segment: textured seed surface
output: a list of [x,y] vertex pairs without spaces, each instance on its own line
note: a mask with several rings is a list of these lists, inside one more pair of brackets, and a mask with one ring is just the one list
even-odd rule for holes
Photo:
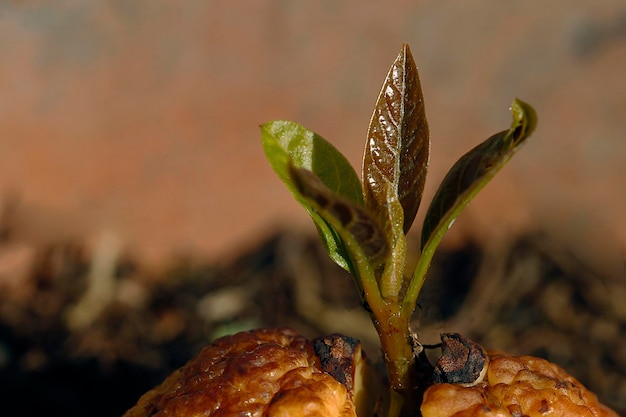
[[269,417],[290,416],[295,417],[316,416],[351,417],[356,415],[350,392],[331,376],[321,371],[319,358],[315,354],[311,343],[290,329],[245,332],[223,338],[204,348],[200,354],[170,376],[159,386],[142,396],[135,407],[126,413],[124,417],[170,416],[185,417],[232,416]]
[[491,352],[486,378],[482,383],[471,387],[446,383],[433,385],[425,393],[422,408],[423,417],[486,417],[490,416],[507,417],[566,417],[570,416],[587,417],[619,417],[616,413],[599,403],[596,396],[558,366],[543,359],[527,356],[513,356]]
[[[267,329],[241,333],[219,339],[205,348],[185,366],[176,371],[159,386],[146,393],[123,417],[199,417],[235,416],[274,417],[285,416],[356,417],[355,399],[359,395],[362,376],[355,370],[355,362],[362,362],[360,344],[354,339],[336,334],[310,342],[291,329]],[[616,413],[599,403],[596,396],[558,366],[543,359],[527,356],[513,356],[498,352],[488,352],[486,377],[471,387],[460,383],[437,383],[426,390],[421,408],[423,417],[619,417]],[[466,340],[455,334],[445,334],[449,346]],[[459,350],[473,352],[473,344],[460,343],[468,348]],[[374,402],[359,409],[372,412]]]

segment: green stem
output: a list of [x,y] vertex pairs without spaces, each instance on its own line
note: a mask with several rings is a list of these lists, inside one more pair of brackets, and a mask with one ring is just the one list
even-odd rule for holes
[[424,247],[422,252],[419,258],[418,263],[409,283],[405,296],[402,302],[401,310],[403,315],[412,315],[416,305],[418,297],[424,284],[426,274],[429,268],[436,249],[443,237],[443,233],[434,235]]
[[421,384],[416,380],[415,367],[415,358],[413,350],[413,337],[410,330],[409,322],[410,316],[402,315],[398,303],[384,302],[372,306],[373,321],[379,335],[384,356],[391,392],[391,400],[388,417],[409,416],[413,417],[419,415],[419,406],[421,402],[420,389]]
[[[400,301],[402,287],[406,285],[404,276],[406,251],[406,239],[400,226],[394,236],[391,254],[383,271],[375,271],[368,263],[356,262],[359,272],[358,279],[364,290],[365,297],[371,310],[371,316],[380,339],[390,387],[389,407],[386,417],[415,417],[421,415],[419,409],[424,391],[431,376],[428,369],[424,372],[423,357],[416,357],[414,350],[414,337],[410,327],[410,320],[416,303],[409,308],[405,308],[405,303]],[[380,276],[376,277],[377,272]]]

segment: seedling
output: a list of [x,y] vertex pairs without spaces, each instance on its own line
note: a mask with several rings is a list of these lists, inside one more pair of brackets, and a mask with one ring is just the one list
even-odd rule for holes
[[536,114],[531,106],[518,99],[514,99],[511,109],[513,120],[509,129],[496,133],[460,158],[443,179],[426,212],[421,231],[421,250],[415,271],[406,271],[407,240],[406,235],[412,225],[421,202],[430,154],[430,139],[423,98],[417,69],[408,46],[404,45],[391,66],[380,91],[368,129],[364,152],[361,181],[347,160],[333,145],[315,133],[291,121],[271,121],[261,127],[264,151],[273,169],[312,218],[331,259],[352,275],[380,338],[390,389],[388,417],[418,415],[422,394],[431,381],[433,370],[424,353],[424,348],[411,328],[410,322],[432,258],[445,233],[467,204],[509,160],[530,135],[536,126]]

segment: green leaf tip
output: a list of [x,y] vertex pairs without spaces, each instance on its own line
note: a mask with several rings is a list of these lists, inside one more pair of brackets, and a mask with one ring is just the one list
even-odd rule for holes
[[286,168],[287,160],[291,160],[295,166],[307,169],[315,173],[327,187],[346,198],[362,205],[363,199],[361,185],[357,174],[347,159],[332,144],[316,133],[292,121],[271,121],[261,126],[264,151],[270,163],[281,179],[286,180]]
[[535,109],[529,104],[515,97],[510,109],[513,116],[513,125],[517,124],[517,131],[515,135],[518,140],[524,140],[532,134],[536,128],[537,122],[537,115]]

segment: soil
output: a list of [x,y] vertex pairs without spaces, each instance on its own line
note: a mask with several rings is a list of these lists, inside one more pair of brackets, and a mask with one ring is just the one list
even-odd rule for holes
[[[1,415],[118,416],[135,403],[139,396],[193,356],[203,345],[224,334],[257,327],[291,326],[310,338],[340,330],[362,340],[369,355],[375,359],[378,353],[376,338],[354,290],[349,276],[329,261],[314,236],[306,237],[279,231],[257,247],[223,265],[210,265],[191,258],[179,257],[161,271],[146,270],[129,256],[120,255],[105,274],[102,265],[106,248],[89,254],[85,247],[73,242],[38,248],[21,247],[6,232],[0,248],[0,270],[19,278],[19,285],[6,286],[0,294],[0,391],[9,401],[2,401]],[[488,347],[544,357],[561,365],[621,414],[626,413],[626,312],[622,304],[626,283],[597,275],[543,236],[528,235],[492,249],[468,241],[451,249],[443,249],[435,260],[414,319],[423,343],[436,343],[439,332],[452,330],[461,332]]]

